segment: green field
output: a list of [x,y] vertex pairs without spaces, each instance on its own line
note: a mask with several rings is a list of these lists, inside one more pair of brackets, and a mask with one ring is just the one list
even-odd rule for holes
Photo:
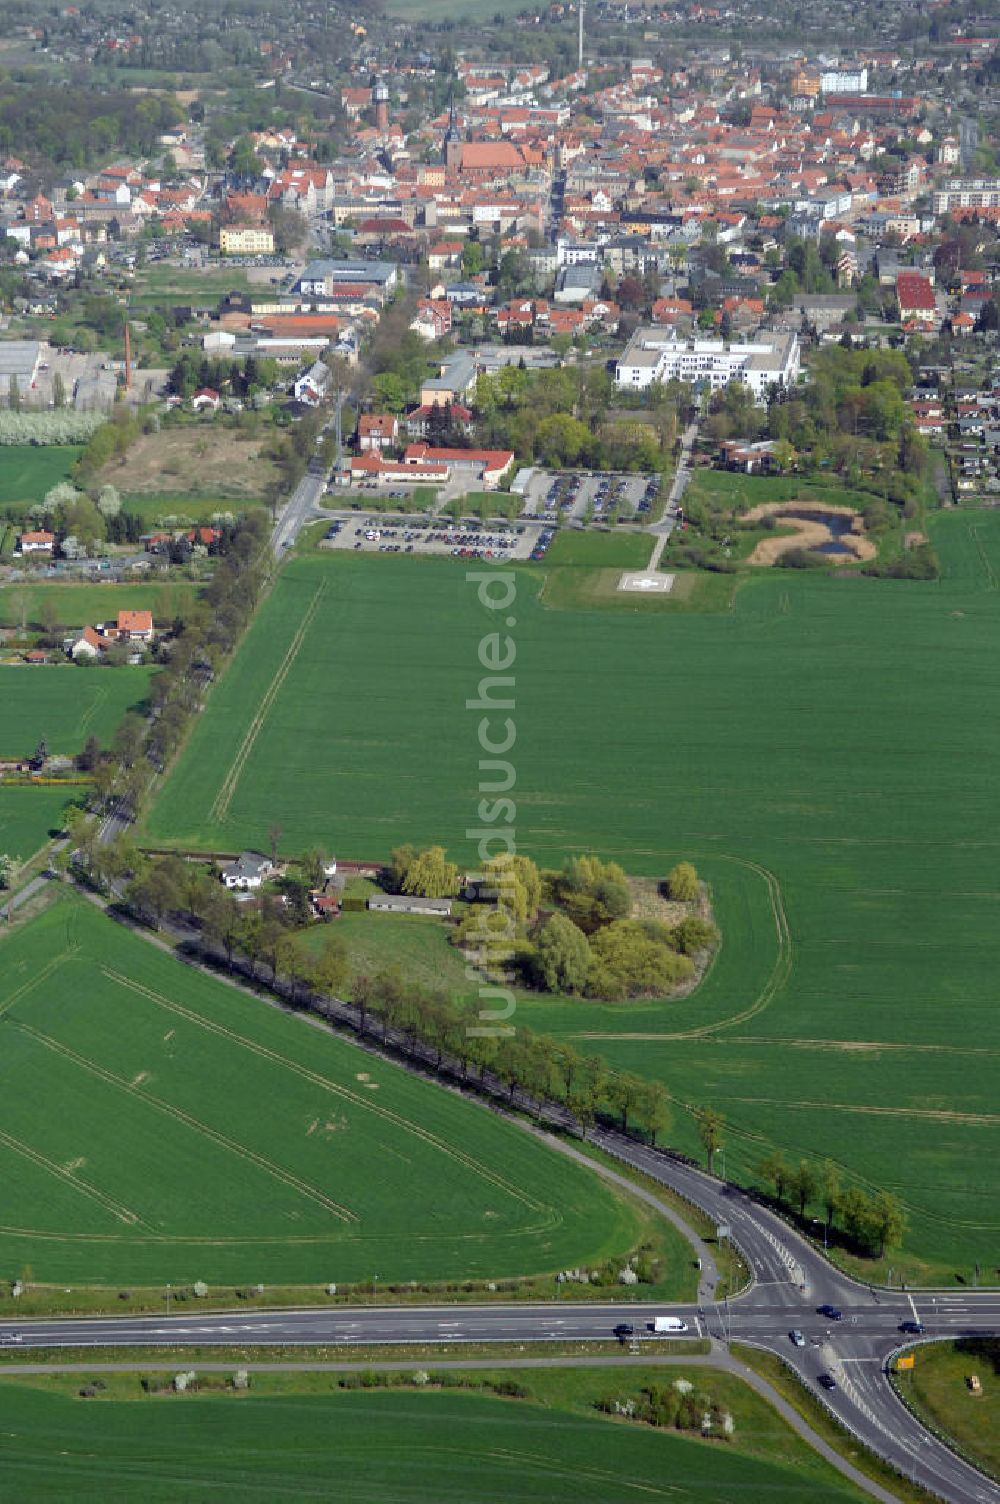
[[[522,571],[515,610],[518,845],[551,865],[573,850],[596,849],[637,873],[662,874],[679,855],[695,858],[716,884],[724,950],[707,983],[686,1003],[605,1008],[590,1004],[525,1004],[533,1024],[594,1036],[613,1063],[660,1076],[680,1102],[714,1104],[728,1116],[728,1170],[747,1176],[772,1144],[811,1158],[834,1157],[860,1184],[896,1190],[908,1208],[907,1274],[967,1272],[988,1260],[1000,1225],[1000,1141],[994,1089],[998,1042],[994,982],[1000,960],[994,814],[1000,800],[1000,702],[993,690],[1000,647],[1000,517],[948,514],[932,526],[946,578],[928,585],[760,571],[720,614],[556,611],[538,603],[537,572]],[[464,710],[480,679],[476,644],[496,624],[452,562],[336,557],[289,564],[195,730],[149,821],[152,837],[228,849],[261,842],[276,819],[288,851],[322,841],[344,858],[380,859],[399,841],[444,842],[460,860],[475,859],[463,833],[477,822],[477,714]],[[675,1130],[681,1146],[694,1151],[695,1139],[683,1114]]]
[[102,745],[109,743],[126,710],[141,703],[147,691],[150,671],[146,668],[126,667],[116,668],[84,667],[67,663],[63,666],[0,666],[0,703],[4,710],[0,726],[0,757],[19,758],[31,755],[42,738],[46,740],[50,754],[72,755],[79,751],[90,736],[95,736]]
[[800,1442],[748,1388],[724,1375],[692,1370],[694,1384],[728,1407],[737,1425],[732,1440],[715,1442],[604,1418],[592,1408],[595,1398],[621,1390],[632,1394],[641,1382],[670,1383],[677,1369],[511,1374],[530,1393],[514,1400],[476,1392],[393,1390],[337,1390],[333,1375],[254,1375],[250,1395],[142,1396],[136,1377],[109,1378],[108,1398],[80,1400],[81,1379],[2,1380],[5,1435],[0,1445],[6,1497],[32,1500],[143,1499],[154,1500],[332,1498],[352,1504],[533,1504],[618,1504],[619,1500],[696,1498],[704,1504],[769,1504],[776,1500],[852,1504],[863,1495]]
[[121,609],[151,609],[156,625],[169,624],[175,615],[190,604],[197,588],[191,583],[179,581],[126,584],[79,584],[53,581],[44,583],[15,584],[0,589],[0,625],[21,627],[22,617],[26,617],[29,629],[42,626],[43,610],[51,609],[60,627],[75,628],[114,618]]
[[494,1115],[188,967],[115,924],[82,900],[68,897],[0,943],[0,1174],[4,1187],[0,1259],[12,1271],[30,1264],[34,1281],[86,1284],[174,1281],[296,1283],[461,1279],[541,1273],[627,1253],[635,1247],[646,1216],[579,1167]]
[[[896,1374],[893,1382],[911,1407],[939,1432],[953,1439],[959,1450],[984,1468],[995,1478],[1000,1474],[1000,1340],[986,1338],[969,1338],[956,1341],[920,1345],[916,1350],[916,1363],[914,1369]],[[973,1394],[967,1381],[974,1374],[980,1379],[981,1393]]]
[[40,502],[48,491],[58,483],[69,478],[72,466],[81,452],[81,446],[53,446],[9,445],[0,447],[0,505],[35,502]]
[[26,862],[48,839],[50,830],[59,828],[61,813],[70,797],[78,790],[72,788],[8,786],[0,785],[0,851]]

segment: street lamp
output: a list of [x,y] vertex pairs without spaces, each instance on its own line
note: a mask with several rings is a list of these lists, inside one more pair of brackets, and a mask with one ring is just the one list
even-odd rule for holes
[[377,1303],[377,1283],[379,1276],[376,1272],[372,1279],[373,1305]]

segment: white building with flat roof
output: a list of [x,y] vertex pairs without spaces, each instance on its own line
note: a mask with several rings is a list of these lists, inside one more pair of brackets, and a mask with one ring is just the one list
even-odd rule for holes
[[682,339],[670,328],[640,327],[617,363],[615,381],[620,389],[641,390],[653,384],[678,380],[692,384],[705,383],[713,390],[722,389],[732,382],[738,382],[748,387],[758,403],[763,403],[771,386],[791,387],[797,381],[800,369],[800,349],[796,333],[761,335],[750,343],[727,343],[721,339]]

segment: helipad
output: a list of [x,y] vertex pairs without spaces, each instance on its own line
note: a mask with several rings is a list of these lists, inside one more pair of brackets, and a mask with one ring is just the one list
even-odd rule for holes
[[675,577],[671,574],[655,574],[643,572],[631,572],[622,574],[619,580],[617,590],[644,594],[667,593],[672,589]]

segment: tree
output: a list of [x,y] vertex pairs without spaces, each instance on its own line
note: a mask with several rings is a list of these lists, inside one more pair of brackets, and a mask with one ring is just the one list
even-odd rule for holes
[[458,889],[459,871],[457,865],[446,860],[445,848],[433,846],[418,853],[408,867],[402,883],[402,893],[431,898],[443,898],[453,895]]
[[268,840],[272,865],[276,865],[278,860],[278,849],[283,833],[283,829],[279,822],[274,822],[269,826],[268,833]]
[[765,1181],[773,1185],[776,1199],[779,1203],[783,1202],[789,1179],[790,1170],[780,1150],[774,1150],[762,1160],[758,1166],[758,1172]]
[[820,1187],[820,1179],[814,1166],[804,1158],[792,1172],[789,1178],[789,1191],[798,1203],[799,1216],[804,1218],[807,1205],[814,1199]]
[[631,1116],[645,1096],[649,1085],[643,1078],[630,1074],[615,1074],[610,1077],[607,1093],[610,1105],[619,1115],[622,1132],[627,1132]]
[[314,959],[313,972],[313,981],[317,990],[329,995],[334,995],[341,991],[349,975],[349,961],[347,951],[343,943],[336,935],[326,934],[322,947]]
[[725,1120],[721,1114],[711,1108],[703,1108],[696,1111],[695,1116],[699,1137],[706,1151],[708,1173],[714,1174],[714,1156],[723,1145]]
[[655,1147],[658,1138],[668,1131],[671,1120],[669,1097],[662,1083],[652,1083],[647,1086],[646,1094],[641,1109],[641,1114],[652,1143]]
[[541,876],[535,863],[525,855],[518,853],[503,853],[483,864],[482,874],[489,886],[489,896],[494,896],[498,906],[510,915],[517,924],[523,924],[533,919],[541,902],[542,890]]
[[121,498],[117,488],[109,484],[102,487],[97,498],[97,509],[106,519],[118,515],[121,509]]
[[554,913],[544,928],[537,940],[535,963],[539,977],[547,990],[553,992],[581,993],[585,987],[591,966],[591,950],[585,934],[570,919],[559,913]]
[[12,856],[8,852],[0,853],[0,889],[7,889],[11,887],[20,863],[20,859]]
[[839,1170],[833,1162],[827,1159],[820,1169],[820,1182],[818,1192],[823,1204],[828,1234],[833,1223],[841,1194],[841,1179]]
[[9,407],[12,412],[19,412],[21,408],[21,395],[17,376],[12,373],[9,380],[8,397],[8,403]]
[[883,1191],[876,1194],[870,1206],[870,1216],[871,1228],[878,1256],[882,1257],[889,1251],[901,1243],[907,1227],[907,1220],[902,1204],[895,1194]]
[[61,409],[65,406],[66,400],[66,393],[64,380],[60,372],[55,372],[53,378],[52,384],[53,400],[53,404],[56,409]]
[[692,863],[680,862],[672,868],[666,879],[667,894],[672,901],[688,902],[698,898],[699,886],[697,872]]

